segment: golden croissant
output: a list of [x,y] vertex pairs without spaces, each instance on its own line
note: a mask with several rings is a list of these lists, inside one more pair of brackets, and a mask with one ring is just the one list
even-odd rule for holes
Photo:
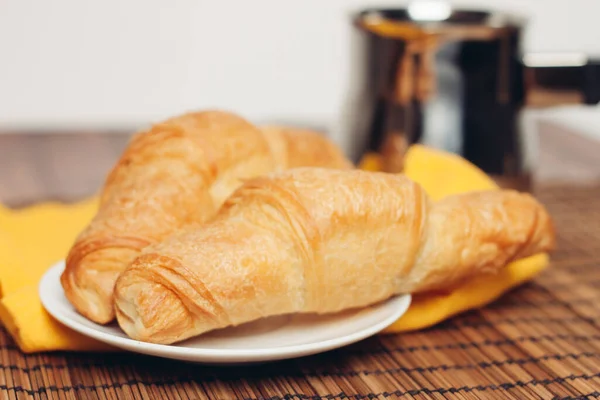
[[215,218],[201,227],[177,233],[146,249],[120,276],[115,287],[115,308],[119,325],[133,339],[157,343],[174,343],[215,329],[236,325],[270,316],[292,313],[329,313],[373,304],[398,294],[446,289],[475,274],[494,273],[513,260],[552,249],[555,241],[553,225],[547,211],[531,195],[505,190],[478,192],[452,196],[433,204],[420,186],[402,175],[354,170],[346,171],[318,168],[298,168],[249,180],[229,197]]
[[99,211],[87,228],[79,235],[69,253],[61,280],[66,296],[80,313],[97,323],[106,323],[114,319],[112,295],[115,281],[124,268],[147,246],[160,240],[174,231],[189,224],[205,222],[215,214],[223,201],[246,179],[274,171],[301,166],[314,166],[345,169],[353,166],[335,145],[320,134],[304,130],[273,127],[258,128],[236,115],[220,111],[205,111],[185,114],[155,125],[147,131],[136,134],[109,175],[102,190]]

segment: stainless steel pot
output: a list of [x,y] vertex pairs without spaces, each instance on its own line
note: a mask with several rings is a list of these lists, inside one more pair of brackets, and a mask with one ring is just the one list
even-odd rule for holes
[[530,186],[530,170],[527,164],[521,114],[524,107],[543,107],[568,103],[597,103],[600,99],[600,64],[579,53],[541,54],[526,54],[521,50],[522,33],[527,21],[514,14],[472,10],[452,10],[442,2],[420,1],[412,8],[363,10],[354,16],[354,24],[362,36],[364,87],[356,104],[361,106],[351,113],[366,118],[366,124],[357,123],[347,134],[363,140],[351,151],[356,162],[367,152],[378,151],[384,155],[386,171],[397,172],[402,170],[403,153],[411,143],[422,143],[462,155],[496,179],[501,186],[527,190]]

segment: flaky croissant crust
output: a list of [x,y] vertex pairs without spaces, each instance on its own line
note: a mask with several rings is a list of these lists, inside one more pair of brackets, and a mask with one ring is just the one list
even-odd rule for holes
[[512,191],[485,191],[453,196],[436,203],[431,202],[422,188],[404,176],[362,171],[340,171],[317,168],[299,168],[250,180],[229,197],[214,220],[200,227],[180,232],[146,249],[118,279],[115,291],[115,307],[119,324],[127,334],[136,339],[159,343],[172,343],[212,330],[278,314],[305,312],[327,313],[372,304],[401,293],[415,293],[446,288],[476,274],[493,273],[513,260],[552,249],[554,245],[554,231],[551,220],[544,208],[532,196]]
[[267,127],[260,129],[237,115],[221,111],[203,111],[185,114],[155,125],[135,136],[107,178],[101,194],[101,203],[99,211],[87,228],[80,234],[67,256],[65,271],[60,278],[67,298],[81,314],[98,323],[108,323],[114,318],[113,301],[113,288],[118,275],[147,246],[158,241],[184,226],[204,222],[213,217],[223,202],[244,180],[270,172],[305,165],[347,169],[353,167],[335,144],[316,132],[282,127]]

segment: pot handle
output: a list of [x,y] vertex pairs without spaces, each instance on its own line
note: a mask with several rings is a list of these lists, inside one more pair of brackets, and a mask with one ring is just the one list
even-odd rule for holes
[[527,53],[523,55],[522,60],[524,67],[526,91],[526,102],[527,106],[540,108],[568,104],[583,104],[594,105],[600,103],[600,59],[593,59],[584,53],[570,52],[540,52],[538,53]]

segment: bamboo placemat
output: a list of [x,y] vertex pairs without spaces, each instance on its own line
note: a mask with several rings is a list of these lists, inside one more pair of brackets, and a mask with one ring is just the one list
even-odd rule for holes
[[484,309],[467,313],[423,332],[374,337],[349,347],[307,358],[249,367],[207,367],[124,353],[114,354],[57,353],[53,354],[23,355],[4,332],[0,332],[1,367],[0,394],[7,398],[112,399],[154,398],[191,399],[290,399],[469,398],[567,399],[600,397],[600,311],[597,306],[600,294],[596,288],[600,283],[600,187],[555,187],[542,189],[536,194],[548,207],[556,222],[559,234],[559,248],[553,256],[553,266],[533,281],[515,290]]

